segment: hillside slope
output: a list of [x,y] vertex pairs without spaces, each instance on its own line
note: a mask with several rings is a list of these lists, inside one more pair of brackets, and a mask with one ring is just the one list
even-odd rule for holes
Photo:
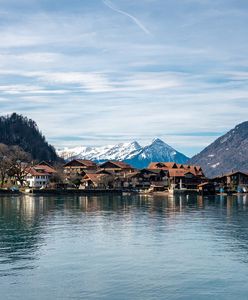
[[48,144],[44,137],[39,130],[36,123],[32,120],[17,114],[13,113],[12,115],[0,117],[0,143],[8,145],[17,145],[21,147],[25,151],[31,154],[33,159],[41,161],[44,160],[50,162],[54,162],[59,159],[54,148]]
[[206,176],[213,177],[220,175],[223,173],[230,172],[233,170],[238,170],[243,171],[248,173],[248,121],[238,125],[227,133],[219,138],[211,144],[198,154],[191,158],[189,163],[194,164],[201,165],[206,175]]

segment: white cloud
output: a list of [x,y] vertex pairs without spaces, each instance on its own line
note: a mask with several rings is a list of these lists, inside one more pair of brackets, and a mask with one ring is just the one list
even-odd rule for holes
[[246,39],[248,29],[246,14],[237,3],[227,3],[224,7],[221,0],[214,3],[209,0],[201,1],[169,1],[156,0],[136,1],[115,1],[116,7],[124,8],[135,16],[142,26],[146,25],[152,35],[143,34],[130,20],[117,14],[103,6],[101,1],[78,2],[77,7],[61,4],[55,12],[49,5],[45,8],[36,1],[22,1],[23,7],[15,10],[14,1],[10,6],[7,1],[1,1],[4,12],[1,16],[0,75],[0,96],[2,114],[16,110],[35,119],[48,137],[65,136],[84,136],[86,144],[96,137],[95,143],[104,143],[104,135],[117,140],[123,138],[140,140],[146,142],[158,135],[165,138],[168,142],[179,147],[191,149],[205,146],[213,137],[178,136],[179,133],[202,132],[224,132],[238,123],[247,119],[248,108],[247,103],[248,93],[246,69],[248,65],[247,55],[248,47]]
[[150,31],[142,24],[140,20],[137,19],[137,18],[130,14],[113,6],[113,5],[110,1],[104,0],[103,1],[103,3],[108,7],[114,11],[124,15],[131,19],[144,33],[149,34],[150,34]]

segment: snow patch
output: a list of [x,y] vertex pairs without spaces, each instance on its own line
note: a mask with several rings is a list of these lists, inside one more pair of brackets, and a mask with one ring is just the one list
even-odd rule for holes
[[213,168],[215,168],[219,166],[221,164],[219,162],[210,166]]

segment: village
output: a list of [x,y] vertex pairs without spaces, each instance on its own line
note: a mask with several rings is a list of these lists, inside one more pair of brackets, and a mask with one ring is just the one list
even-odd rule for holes
[[218,177],[209,179],[205,176],[201,167],[192,165],[182,164],[178,164],[174,162],[151,162],[145,169],[137,169],[127,163],[118,161],[107,161],[99,164],[89,160],[74,159],[62,165],[58,166],[53,166],[44,161],[37,164],[33,165],[26,169],[21,184],[17,179],[15,182],[17,190],[27,193],[51,193],[64,192],[69,193],[78,192],[83,193],[110,192],[152,194],[197,193],[203,194],[244,193],[248,192],[248,174],[237,171],[222,175]]

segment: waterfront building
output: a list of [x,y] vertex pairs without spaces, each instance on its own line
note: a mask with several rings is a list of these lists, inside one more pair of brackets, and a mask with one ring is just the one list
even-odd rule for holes
[[33,188],[37,188],[46,187],[50,182],[51,177],[56,173],[56,170],[46,162],[42,162],[32,167],[31,167],[27,170],[27,174],[25,178],[26,183],[29,187]]
[[112,174],[120,174],[124,175],[128,173],[131,173],[135,171],[135,168],[128,164],[124,162],[118,161],[108,161],[103,163],[98,167],[102,170],[104,170]]
[[213,178],[211,181],[215,183],[219,186],[220,189],[230,191],[239,191],[239,189],[247,188],[248,186],[248,173],[246,173],[239,171],[232,171],[232,172]]
[[97,172],[98,167],[96,163],[90,160],[73,159],[65,164],[64,167],[64,172],[68,178],[76,175],[79,175],[84,176],[87,172],[91,171],[93,174],[96,170]]
[[189,165],[183,164],[178,164],[174,162],[151,162],[148,167],[148,169],[153,171],[158,170],[168,171],[168,175],[169,185],[173,184],[174,187],[182,189],[182,188],[191,189],[197,189],[197,186],[203,182],[207,180],[206,179],[202,170],[200,166]]
[[81,184],[79,188],[82,189],[104,189],[111,188],[112,186],[113,180],[113,176],[106,174],[87,173],[82,179]]

